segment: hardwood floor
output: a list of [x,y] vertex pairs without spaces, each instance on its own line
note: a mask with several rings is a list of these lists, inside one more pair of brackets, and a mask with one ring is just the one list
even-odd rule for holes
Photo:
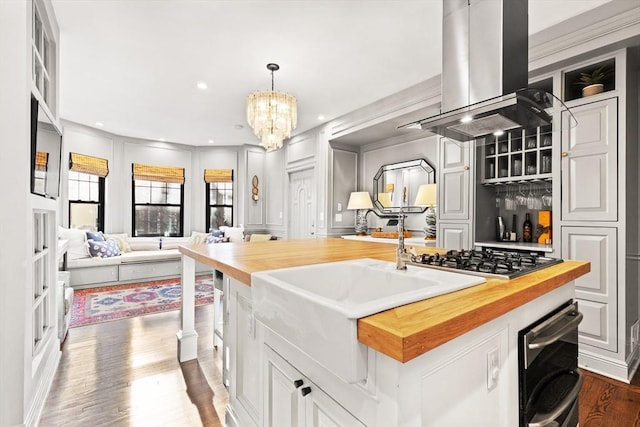
[[[221,377],[221,355],[212,348],[212,305],[196,307],[196,328],[199,334],[199,359],[180,365],[177,360],[177,346],[175,333],[179,328],[179,310],[71,329],[63,348],[62,359],[43,411],[40,426],[49,426],[221,426],[228,398]],[[580,395],[580,427],[640,427],[640,372],[636,374],[632,384],[625,384],[585,371],[586,379]]]
[[166,312],[71,329],[63,347],[61,361],[42,413],[40,425],[45,426],[221,426],[228,397],[221,378],[221,351],[214,351],[212,342],[213,314],[212,305],[196,306],[196,328],[198,332],[198,360],[180,364],[177,360],[177,343],[175,333],[179,328],[179,311]]
[[580,407],[579,411],[580,427],[640,427],[640,370],[636,372],[631,384],[625,384],[591,372],[583,370],[586,378],[580,393]]

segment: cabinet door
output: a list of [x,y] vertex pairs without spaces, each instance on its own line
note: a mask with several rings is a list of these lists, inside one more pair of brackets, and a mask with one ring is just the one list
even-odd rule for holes
[[562,112],[562,220],[617,221],[617,98],[610,99],[578,106],[571,109],[577,120],[577,125],[571,128],[569,112]]
[[437,246],[442,248],[458,250],[463,249],[470,249],[471,242],[469,236],[469,225],[465,223],[454,223],[438,222],[437,240]]
[[579,327],[579,342],[607,350],[617,351],[616,319],[617,295],[617,262],[616,257],[617,237],[615,228],[595,227],[562,227],[562,258],[589,261],[591,270],[589,273],[576,279],[576,298],[580,299],[579,308],[585,317]]
[[250,287],[230,278],[229,285],[230,291],[229,300],[229,338],[225,329],[225,344],[228,339],[229,361],[229,403],[230,411],[240,420],[240,425],[247,426],[256,426],[261,424],[262,404],[261,397],[261,338],[259,334],[258,325],[253,316]]
[[303,397],[305,405],[305,427],[367,427],[357,419],[349,412],[318,387],[311,383],[308,387],[309,393]]
[[450,140],[445,138],[441,138],[439,150],[439,164],[438,209],[439,219],[450,220],[469,220],[470,174],[470,144]]
[[302,406],[300,389],[305,386],[305,382],[301,373],[283,359],[269,347],[265,345],[264,349],[265,371],[264,394],[267,398],[264,399],[264,421],[263,425],[266,427],[291,427],[304,425],[304,407]]

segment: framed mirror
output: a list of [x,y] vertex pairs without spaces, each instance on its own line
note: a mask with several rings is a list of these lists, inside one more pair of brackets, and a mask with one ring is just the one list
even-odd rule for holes
[[383,213],[399,213],[401,206],[404,213],[420,213],[425,211],[427,207],[423,206],[415,206],[415,202],[419,187],[423,184],[435,183],[435,168],[424,159],[414,160],[391,164],[381,166],[373,179],[374,203],[376,209]]

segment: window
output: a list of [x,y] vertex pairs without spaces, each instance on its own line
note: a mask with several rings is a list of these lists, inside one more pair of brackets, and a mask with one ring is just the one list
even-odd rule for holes
[[204,178],[206,185],[206,229],[208,230],[212,228],[217,229],[221,226],[233,226],[233,171],[229,169],[205,169],[205,174]]
[[108,174],[108,160],[76,153],[70,153],[70,165],[68,179],[69,221],[69,227],[94,230],[104,230],[105,195],[105,179]]
[[184,168],[165,167],[139,164],[133,164],[133,236],[183,236],[184,198]]

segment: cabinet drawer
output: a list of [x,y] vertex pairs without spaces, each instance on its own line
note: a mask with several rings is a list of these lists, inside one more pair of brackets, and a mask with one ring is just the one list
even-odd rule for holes
[[119,277],[120,281],[134,280],[166,276],[175,276],[180,274],[181,270],[180,261],[163,261],[165,262],[147,263],[141,263],[121,264],[119,267]]
[[589,345],[611,351],[617,351],[617,344],[615,326],[616,328],[616,314],[614,309],[609,304],[585,300],[578,299],[578,303],[579,311],[583,313],[584,317],[579,326],[579,343]]
[[110,265],[106,266],[101,266],[85,268],[71,269],[69,270],[70,274],[70,286],[76,286],[100,283],[113,282],[117,282],[119,279],[118,265]]

